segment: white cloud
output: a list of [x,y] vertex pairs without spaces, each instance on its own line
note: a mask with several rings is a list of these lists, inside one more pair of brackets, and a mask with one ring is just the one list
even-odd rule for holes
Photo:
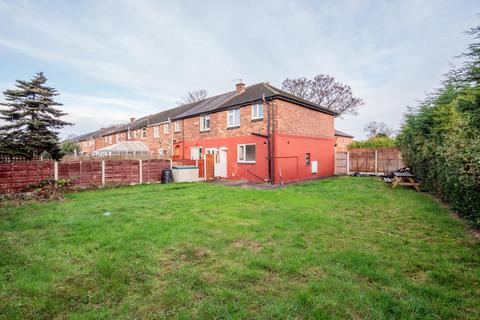
[[[302,1],[182,2],[124,1],[58,2],[47,5],[34,2],[0,2],[0,49],[45,63],[60,74],[51,80],[62,85],[69,94],[61,94],[66,110],[79,125],[74,129],[89,130],[102,123],[112,123],[128,117],[162,110],[173,105],[187,90],[205,88],[212,94],[233,89],[233,79],[242,78],[248,83],[269,81],[278,86],[286,77],[313,76],[320,73],[334,74],[340,81],[350,84],[356,94],[364,98],[366,103],[358,117],[346,117],[337,121],[339,129],[363,137],[362,127],[370,120],[383,121],[398,128],[405,105],[413,105],[438,83],[453,57],[464,49],[469,39],[460,32],[477,24],[478,4],[474,1],[420,1],[413,0],[398,2],[366,1]],[[63,81],[64,75],[85,77],[98,84],[95,92]],[[2,74],[0,81],[9,82],[17,78],[16,74]]]

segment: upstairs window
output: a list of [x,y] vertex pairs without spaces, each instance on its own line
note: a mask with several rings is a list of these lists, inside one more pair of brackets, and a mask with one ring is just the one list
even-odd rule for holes
[[157,138],[159,137],[159,126],[155,126],[154,129],[154,137]]
[[209,131],[210,129],[210,115],[205,115],[200,117],[200,131]]
[[127,139],[130,140],[131,138],[131,133],[130,129],[127,133]]
[[117,143],[120,142],[120,134],[117,133],[115,136],[116,141]]
[[254,144],[239,144],[238,146],[237,155],[238,157],[237,162],[240,163],[255,163],[256,161],[256,145]]
[[182,125],[181,121],[176,121],[174,125],[174,131],[176,132],[180,132],[181,130],[181,123]]
[[240,126],[240,109],[232,109],[234,110],[229,110],[227,116],[227,126],[230,127],[236,127]]
[[143,128],[141,132],[141,135],[142,139],[147,137],[147,128]]
[[105,136],[104,139],[104,143],[108,143],[108,137]]
[[167,134],[169,133],[169,123],[165,123],[167,124],[164,124],[163,129],[164,127],[164,133]]
[[264,110],[263,103],[261,103],[252,106],[252,120],[263,119],[264,115]]

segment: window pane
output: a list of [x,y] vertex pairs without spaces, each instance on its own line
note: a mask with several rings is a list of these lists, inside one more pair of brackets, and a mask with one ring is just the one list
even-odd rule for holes
[[258,106],[258,113],[257,117],[259,118],[263,118],[264,114],[263,113],[263,104],[256,105]]
[[246,149],[245,156],[245,160],[248,161],[255,161],[255,157],[256,147],[255,145],[246,145],[245,148]]
[[240,125],[240,111],[241,110],[238,109],[234,110],[235,118],[235,124],[236,126]]
[[245,146],[241,145],[239,147],[238,153],[239,151],[239,161],[244,161],[244,147]]

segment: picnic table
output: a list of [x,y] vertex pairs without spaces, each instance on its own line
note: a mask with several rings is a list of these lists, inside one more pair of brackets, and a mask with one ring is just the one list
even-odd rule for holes
[[395,188],[400,185],[407,186],[412,186],[417,190],[415,191],[420,191],[420,184],[415,180],[415,176],[409,172],[393,172],[392,184],[392,188]]

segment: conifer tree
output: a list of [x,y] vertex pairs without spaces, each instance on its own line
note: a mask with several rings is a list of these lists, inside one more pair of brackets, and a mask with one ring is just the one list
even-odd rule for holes
[[0,126],[0,153],[12,155],[20,155],[30,159],[41,154],[43,152],[47,152],[55,159],[59,159],[61,156],[59,145],[58,130],[66,126],[71,124],[59,119],[67,114],[56,108],[63,105],[53,100],[59,93],[54,89],[45,85],[47,79],[41,71],[35,75],[31,81],[17,80],[16,85],[17,89],[11,89],[4,91],[5,102],[0,103],[0,117],[6,124]]

